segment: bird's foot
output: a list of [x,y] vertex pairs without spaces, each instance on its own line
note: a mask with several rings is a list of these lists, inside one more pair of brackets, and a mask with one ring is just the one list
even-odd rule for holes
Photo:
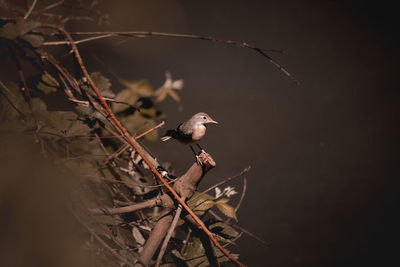
[[196,162],[201,166],[203,166],[203,164],[201,160],[199,155],[195,155],[196,159]]

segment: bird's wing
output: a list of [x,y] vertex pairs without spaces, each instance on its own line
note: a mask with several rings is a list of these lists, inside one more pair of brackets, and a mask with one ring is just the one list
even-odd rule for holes
[[185,135],[191,135],[193,132],[193,128],[191,124],[187,122],[185,122],[181,124],[177,127],[177,131],[178,131]]

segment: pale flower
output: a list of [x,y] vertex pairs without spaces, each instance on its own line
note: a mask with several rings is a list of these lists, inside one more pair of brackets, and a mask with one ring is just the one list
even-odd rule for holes
[[180,98],[179,95],[173,90],[180,90],[182,89],[184,84],[182,80],[172,80],[171,74],[169,72],[165,72],[166,79],[163,85],[155,91],[154,95],[157,97],[155,101],[159,102],[163,101],[166,97],[168,95],[170,95],[176,102],[180,102]]

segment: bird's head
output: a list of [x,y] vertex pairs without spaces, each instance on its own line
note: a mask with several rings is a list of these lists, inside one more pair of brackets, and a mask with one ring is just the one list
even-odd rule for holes
[[203,125],[206,124],[211,123],[218,124],[218,122],[214,121],[209,115],[203,112],[201,112],[196,114],[191,118],[193,119],[197,122],[203,124]]

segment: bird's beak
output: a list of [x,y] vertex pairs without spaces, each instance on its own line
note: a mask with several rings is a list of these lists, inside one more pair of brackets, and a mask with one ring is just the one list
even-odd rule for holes
[[209,123],[219,124],[217,123],[219,122],[212,120],[210,120]]

